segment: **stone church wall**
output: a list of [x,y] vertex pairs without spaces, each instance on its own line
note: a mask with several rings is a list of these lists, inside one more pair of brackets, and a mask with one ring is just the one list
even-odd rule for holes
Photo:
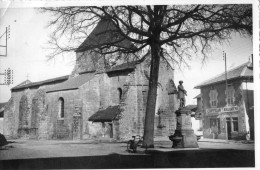
[[[84,85],[80,87],[80,92],[83,104],[82,110],[83,114],[83,134],[84,138],[102,136],[102,123],[96,123],[88,122],[88,118],[100,109],[105,109],[110,106],[119,104],[123,110],[120,121],[116,123],[119,127],[113,127],[114,130],[119,128],[119,130],[116,134],[122,138],[127,138],[133,135],[142,135],[143,133],[144,120],[148,90],[148,83],[150,68],[149,63],[150,65],[149,59],[141,63],[136,65],[136,69],[132,72],[122,71],[107,73],[98,67],[105,67],[104,62],[99,55],[88,54],[86,51],[85,53],[78,53],[77,57],[79,61],[74,70],[73,75],[77,72],[97,70],[97,73],[95,77]],[[165,135],[169,135],[174,132],[175,126],[175,114],[174,112],[177,108],[177,98],[176,94],[168,94],[168,86],[170,80],[174,80],[173,71],[166,62],[162,61],[160,67],[159,77],[158,92],[156,107],[155,124],[155,134],[159,136]],[[118,89],[122,90],[122,98],[120,102],[118,99]],[[160,109],[160,117],[158,112]]]
[[[5,125],[4,134],[8,137],[15,138],[19,137],[24,138],[29,138],[29,135],[30,131],[29,131],[31,124],[31,114],[32,100],[33,96],[37,89],[26,89],[28,90],[11,93],[13,94],[7,105],[4,119],[5,123]],[[27,104],[21,107],[20,103]],[[24,113],[23,114],[23,115],[20,114]]]
[[31,123],[30,138],[35,139],[48,139],[48,127],[49,117],[47,112],[46,101],[46,94],[44,90],[42,89],[40,89],[36,91],[33,98],[32,98],[31,117]]
[[[134,122],[136,118],[138,113],[137,110],[137,95],[136,76],[136,72],[134,71],[129,71],[125,70],[117,73],[109,74],[110,86],[110,96],[111,105],[120,105],[122,110],[119,121],[114,121],[115,137],[117,139],[123,139],[128,138],[134,134],[135,133],[135,129]],[[120,88],[122,90],[121,99],[119,99],[118,92]]]
[[[143,135],[144,125],[144,121],[148,91],[149,67],[149,60],[136,65],[136,70],[123,70],[115,72],[99,72],[90,80],[77,89],[45,93],[46,85],[38,89],[30,89],[13,92],[12,97],[8,103],[5,116],[5,135],[9,136],[36,139],[85,139],[104,136],[104,129],[110,129],[112,123],[113,135],[113,139],[124,139],[131,138],[132,135]],[[167,136],[173,133],[175,128],[175,113],[177,100],[175,94],[168,94],[169,81],[173,79],[173,71],[168,67],[166,63],[162,62],[160,68],[155,120],[155,136]],[[112,122],[102,123],[92,123],[87,119],[100,109],[105,109],[110,106],[120,105],[122,109],[121,118]],[[59,100],[61,97],[64,101],[64,118],[59,118]],[[74,69],[73,74],[77,74],[85,68],[81,66],[82,68]],[[19,105],[22,98],[23,106]]]
[[100,99],[99,84],[101,75],[100,74],[96,74],[95,77],[80,87],[80,96],[82,100],[82,108],[83,128],[83,139],[92,137],[91,136],[101,135],[98,132],[101,127],[95,123],[89,122],[88,119],[89,117],[99,110],[100,104],[101,103]]
[[[119,105],[124,109],[126,109],[124,106],[130,104],[131,106],[128,108],[134,108],[131,104],[133,103],[133,96],[137,92],[134,90],[128,92],[129,88],[128,83],[133,75],[127,71],[123,73],[116,73],[108,74],[104,73],[98,74],[91,80],[82,86],[80,87],[81,91],[82,98],[83,104],[83,136],[88,137],[99,137],[103,135],[104,128],[102,128],[102,123],[93,123],[88,121],[88,118],[95,113],[100,109],[105,109],[110,106]],[[111,127],[114,129],[113,134],[114,134],[113,138],[117,138],[126,132],[128,128],[133,127],[125,123],[122,127],[120,122],[120,127]],[[118,92],[120,88],[122,91],[122,97],[120,101]],[[119,126],[117,121],[112,122],[113,126]],[[129,102],[126,101],[130,92]],[[136,113],[131,111],[129,114]],[[136,100],[136,96],[134,99]],[[128,120],[129,123],[129,119]]]
[[[174,113],[177,109],[178,105],[177,104],[177,94],[169,94],[169,81],[174,80],[173,71],[167,63],[163,61],[161,61],[159,73],[159,78],[158,82],[157,96],[156,111],[154,123],[155,132],[155,136],[168,136],[174,133],[176,121],[175,113]],[[136,127],[134,133],[142,136],[144,128],[144,120],[146,108],[148,91],[149,71],[149,61],[145,61],[137,66],[136,72],[136,76],[137,94],[137,111],[133,121],[133,127]]]
[[6,138],[11,139],[9,138],[13,138],[18,135],[17,134],[15,128],[15,120],[14,109],[15,111],[14,99],[15,98],[11,97],[8,102],[6,106],[5,107],[4,119],[3,134],[4,134]]
[[100,54],[95,54],[94,52],[90,52],[86,51],[87,52],[77,52],[76,55],[76,64],[71,74],[72,77],[76,76],[78,74],[83,72],[87,72],[96,71],[98,66],[98,61],[101,57]]
[[[57,84],[55,81],[54,83],[46,85],[41,86],[40,88],[36,87],[31,87],[26,89],[22,89],[16,90],[12,92],[10,100],[8,101],[4,116],[4,135],[8,138],[23,138],[27,139],[31,138],[44,139],[48,138],[47,123],[49,119],[46,111],[45,90],[46,88],[51,87]],[[22,115],[22,114],[20,110],[24,110],[26,114]],[[25,103],[25,105],[21,107],[20,103]],[[21,101],[22,97],[24,101]]]
[[[47,111],[50,117],[49,125],[48,126],[49,138],[52,139],[72,139],[73,137],[73,133],[72,135],[73,129],[73,124],[72,119],[73,121],[73,115],[75,111],[75,106],[77,106],[81,107],[82,105],[80,95],[78,90],[67,90],[65,91],[61,91],[49,93],[47,93],[47,103],[48,103],[47,107]],[[64,118],[60,118],[58,112],[59,114],[59,99],[63,97],[64,103]]]

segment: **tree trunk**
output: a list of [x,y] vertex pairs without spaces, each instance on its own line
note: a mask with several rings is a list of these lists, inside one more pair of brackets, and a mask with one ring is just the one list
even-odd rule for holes
[[154,124],[155,112],[157,96],[157,87],[159,70],[160,60],[160,54],[159,56],[160,50],[160,45],[157,43],[152,43],[151,46],[151,64],[150,71],[149,86],[147,102],[145,118],[144,131],[144,141],[143,145],[145,145],[149,148],[153,148],[154,146]]

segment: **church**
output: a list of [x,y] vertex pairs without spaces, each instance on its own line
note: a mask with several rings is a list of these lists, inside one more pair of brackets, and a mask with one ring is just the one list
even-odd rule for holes
[[[149,53],[143,55],[137,56],[133,54],[126,56],[116,53],[111,55],[98,53],[93,51],[100,43],[104,44],[107,43],[116,36],[105,30],[114,29],[113,23],[106,19],[102,19],[85,40],[75,51],[76,55],[76,63],[70,75],[59,77],[38,82],[25,81],[16,86],[11,89],[11,97],[5,107],[3,134],[10,139],[20,138],[25,139],[51,140],[60,139],[74,140],[87,139],[99,139],[122,140],[130,138],[134,135],[143,135],[146,106],[147,100],[150,64]],[[168,136],[174,133],[176,126],[175,110],[177,110],[178,104],[176,87],[174,83],[174,70],[168,62],[162,59],[160,65],[157,95],[156,112],[154,123],[155,125],[155,136]],[[117,45],[125,48],[133,48],[134,45],[129,41],[125,39],[117,43]]]

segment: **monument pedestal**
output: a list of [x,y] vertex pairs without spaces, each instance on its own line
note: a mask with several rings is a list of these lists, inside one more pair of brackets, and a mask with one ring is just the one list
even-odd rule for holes
[[197,138],[191,125],[191,115],[190,117],[191,112],[190,110],[183,108],[181,108],[175,112],[177,117],[177,126],[174,135],[169,136],[169,138],[173,143],[172,147],[175,148],[198,148]]

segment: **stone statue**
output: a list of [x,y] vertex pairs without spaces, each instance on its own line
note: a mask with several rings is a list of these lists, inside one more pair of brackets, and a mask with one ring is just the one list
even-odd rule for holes
[[182,86],[183,83],[182,79],[180,82],[179,80],[178,91],[178,97],[180,100],[180,108],[186,107],[185,106],[185,95],[187,95],[187,91],[185,90],[183,84]]

